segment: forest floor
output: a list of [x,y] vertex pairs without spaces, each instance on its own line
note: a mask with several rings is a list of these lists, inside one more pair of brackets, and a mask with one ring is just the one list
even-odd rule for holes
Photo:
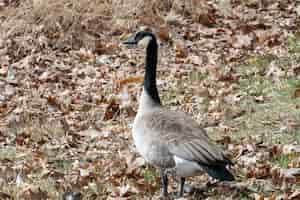
[[[227,184],[217,183],[206,175],[190,178],[188,183],[205,191],[194,190],[179,199],[216,199],[295,200],[300,198],[300,3],[292,0],[273,1],[263,0],[221,0],[147,1],[131,0],[125,1],[69,0],[23,0],[0,0],[0,199],[24,199],[29,200],[52,199],[121,199],[160,199],[160,182],[157,172],[138,155],[132,142],[131,127],[137,109],[142,80],[145,51],[141,49],[130,49],[120,43],[138,30],[149,29],[156,33],[159,40],[158,85],[163,104],[172,110],[182,110],[191,114],[226,151],[235,164],[232,169],[237,181]],[[178,183],[171,178],[170,191],[175,193]]]

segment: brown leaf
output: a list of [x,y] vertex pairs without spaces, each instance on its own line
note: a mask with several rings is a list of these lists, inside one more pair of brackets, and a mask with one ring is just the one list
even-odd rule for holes
[[2,67],[1,65],[0,70],[0,76],[5,76],[6,75],[8,71],[8,67],[4,66]]
[[276,200],[276,197],[274,193],[273,195],[268,198],[268,200]]
[[158,188],[157,189],[157,185],[151,184],[147,181],[144,180],[146,179],[141,179],[136,182],[136,186],[139,191],[143,191],[147,190],[149,192],[153,194]]
[[31,185],[30,185],[26,187],[20,191],[20,196],[26,200],[43,200],[48,198],[47,192],[41,190],[40,187],[35,186]]
[[298,190],[294,191],[288,198],[288,200],[296,200],[300,199],[300,191]]
[[94,52],[100,55],[103,54],[105,54],[107,51],[106,45],[104,44],[102,40],[99,39],[95,41],[95,47]]
[[300,87],[298,88],[296,88],[293,95],[293,98],[296,98],[300,97]]
[[264,200],[264,198],[265,200],[264,195],[258,194],[254,194],[255,198],[255,200]]
[[185,46],[184,45],[184,44],[177,43],[175,46],[176,56],[176,58],[186,58],[188,56],[188,52]]
[[119,91],[123,89],[124,86],[129,84],[132,83],[142,83],[144,80],[144,78],[140,76],[136,76],[138,77],[130,77],[125,79],[119,80],[117,80],[117,84],[116,82],[117,88]]
[[119,105],[114,99],[112,100],[111,100],[109,104],[106,108],[103,120],[106,121],[112,119],[118,112],[119,114],[120,109]]
[[279,39],[280,37],[278,30],[271,30],[267,29],[269,30],[257,30],[254,32],[257,40],[257,43],[261,45],[267,44],[270,47],[272,47],[280,44],[281,43]]
[[75,51],[71,52],[73,53],[77,56],[78,56],[81,62],[88,62],[95,63],[96,59],[96,55],[91,52],[91,51],[85,49],[80,49],[79,51]]
[[197,16],[198,20],[197,21],[201,24],[205,26],[210,27],[214,26],[216,24],[216,20],[215,16],[212,15],[214,14],[207,12],[205,13],[201,13]]
[[229,136],[222,136],[222,138],[215,141],[218,143],[223,145],[227,145],[231,143],[232,141],[231,142],[231,137]]
[[165,42],[168,42],[170,40],[170,36],[168,27],[164,26],[163,26],[161,27],[160,27],[157,34],[158,34],[158,36],[160,39],[161,40]]
[[198,86],[200,85],[195,85],[194,87],[194,84],[192,88],[194,93],[198,96],[203,97],[207,97],[209,96],[209,92],[207,88],[208,87]]
[[249,167],[247,173],[247,177],[261,178],[265,178],[271,175],[271,170],[270,165],[266,164],[261,164],[257,166],[253,166]]
[[9,194],[2,192],[0,192],[0,198],[3,200],[8,200],[13,199]]
[[[300,67],[295,67],[293,70],[296,76],[297,74],[297,76],[300,75]],[[299,5],[299,7],[300,7],[300,6]]]

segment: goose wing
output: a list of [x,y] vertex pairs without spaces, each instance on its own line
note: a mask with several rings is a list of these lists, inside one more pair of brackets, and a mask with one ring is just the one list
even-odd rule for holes
[[222,150],[208,137],[206,133],[194,119],[181,112],[171,111],[162,109],[162,110],[150,113],[144,117],[148,118],[146,121],[146,128],[156,139],[164,144],[168,147],[169,152],[179,157],[187,160],[194,161],[200,164],[205,165],[221,165],[232,164],[230,160],[224,155]]

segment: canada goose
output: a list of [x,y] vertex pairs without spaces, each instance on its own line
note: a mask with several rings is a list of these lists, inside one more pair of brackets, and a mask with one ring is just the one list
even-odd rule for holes
[[230,181],[234,180],[234,176],[227,170],[226,165],[232,165],[232,162],[226,157],[221,149],[209,138],[204,129],[191,117],[182,112],[172,111],[163,107],[160,100],[156,84],[156,77],[157,55],[158,47],[156,37],[152,32],[140,31],[123,43],[129,45],[146,43],[146,52],[145,73],[142,93],[140,99],[138,111],[133,124],[133,136],[134,142],[138,151],[147,162],[159,168],[162,182],[162,190],[164,198],[168,196],[168,182],[167,171],[174,170],[176,175],[180,177],[180,185],[179,196],[183,196],[185,177],[195,176],[200,174],[204,171],[208,173],[211,177],[224,181]]

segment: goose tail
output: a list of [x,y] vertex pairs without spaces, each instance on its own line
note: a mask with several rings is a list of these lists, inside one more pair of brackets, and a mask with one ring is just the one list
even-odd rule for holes
[[234,180],[234,176],[232,174],[226,167],[227,166],[221,165],[201,165],[202,169],[207,172],[210,176],[221,181],[232,181]]

